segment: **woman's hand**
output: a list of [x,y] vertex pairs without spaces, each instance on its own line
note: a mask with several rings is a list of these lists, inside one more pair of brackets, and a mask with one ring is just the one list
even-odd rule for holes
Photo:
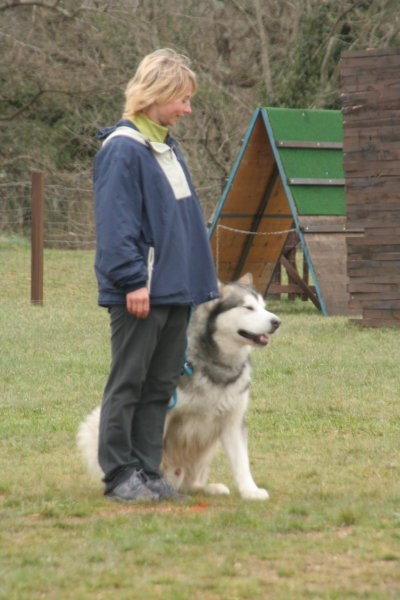
[[144,287],[129,293],[126,296],[126,307],[128,312],[140,319],[145,319],[148,315],[150,311],[150,298],[148,290],[146,287]]

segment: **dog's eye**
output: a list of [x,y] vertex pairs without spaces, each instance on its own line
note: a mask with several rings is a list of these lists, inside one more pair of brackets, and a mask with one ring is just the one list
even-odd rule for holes
[[248,310],[253,311],[255,310],[254,307],[250,306],[244,306],[244,308]]

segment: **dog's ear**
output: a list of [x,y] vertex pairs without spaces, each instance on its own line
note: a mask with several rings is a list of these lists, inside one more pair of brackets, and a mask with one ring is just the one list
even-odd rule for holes
[[232,285],[226,284],[221,284],[219,288],[220,298],[221,300],[225,299],[228,295],[232,293]]
[[220,297],[215,299],[209,300],[195,307],[192,313],[192,318],[196,315],[203,315],[203,319],[207,317],[205,316],[212,312],[215,306],[219,303],[221,298],[221,294],[220,293]]
[[252,273],[249,272],[245,274],[238,280],[238,283],[240,283],[243,285],[250,286],[250,288],[253,284],[253,278]]

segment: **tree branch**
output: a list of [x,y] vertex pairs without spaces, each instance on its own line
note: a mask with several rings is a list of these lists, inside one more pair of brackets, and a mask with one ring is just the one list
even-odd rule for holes
[[261,60],[262,71],[265,88],[266,97],[273,97],[273,88],[270,64],[269,42],[267,33],[264,27],[260,0],[254,0],[254,5],[256,16],[260,46]]
[[0,117],[0,121],[8,121],[16,119],[18,117],[30,107],[39,97],[45,93],[44,90],[40,90],[40,91],[30,98],[30,100],[17,110],[10,116]]
[[65,17],[69,18],[73,18],[75,13],[70,13],[61,7],[59,5],[59,0],[54,0],[53,2],[49,2],[38,0],[7,0],[0,5],[0,11],[19,7],[30,6],[36,6],[40,7],[54,10],[59,13]]

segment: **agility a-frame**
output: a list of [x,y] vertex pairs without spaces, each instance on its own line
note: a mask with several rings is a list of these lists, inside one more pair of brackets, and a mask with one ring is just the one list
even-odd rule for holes
[[[210,225],[209,233],[219,278],[223,281],[233,281],[246,272],[252,272],[257,290],[266,296],[279,260],[295,282],[324,314],[349,314],[346,265],[346,239],[345,192],[344,188],[342,115],[340,111],[267,108],[258,108],[253,115],[242,146]],[[293,231],[297,233],[314,286],[308,285],[282,254],[288,237]]]

